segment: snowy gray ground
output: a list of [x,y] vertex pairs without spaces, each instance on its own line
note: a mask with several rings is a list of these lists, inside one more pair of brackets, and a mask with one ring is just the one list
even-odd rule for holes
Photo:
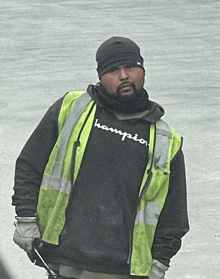
[[15,160],[27,139],[49,106],[67,91],[86,89],[88,84],[97,82],[95,55],[96,49],[105,39],[115,35],[126,36],[137,42],[141,48],[147,74],[145,86],[151,98],[164,106],[166,113],[165,119],[184,137],[184,148],[187,172],[189,212],[191,230],[183,240],[183,246],[177,256],[173,258],[166,279],[201,279],[220,278],[220,201],[220,179],[219,162],[220,154],[219,133],[220,121],[219,114],[220,102],[220,62],[219,57],[220,43],[219,26],[220,4],[219,0],[177,0],[173,1],[151,0],[110,0],[106,1],[96,0],[79,1],[73,0],[1,0],[0,5],[0,66],[0,145],[1,156],[0,163],[1,179],[0,188],[1,192],[0,213],[0,256],[11,273],[13,279],[46,279],[45,271],[31,264],[23,251],[12,242],[14,214],[11,202]]

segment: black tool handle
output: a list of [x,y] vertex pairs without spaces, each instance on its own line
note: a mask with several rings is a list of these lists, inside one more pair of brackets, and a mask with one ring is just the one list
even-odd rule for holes
[[50,268],[41,255],[39,251],[42,249],[43,245],[43,243],[41,239],[37,238],[33,241],[33,249],[35,253],[47,271],[53,278],[57,278],[58,275]]

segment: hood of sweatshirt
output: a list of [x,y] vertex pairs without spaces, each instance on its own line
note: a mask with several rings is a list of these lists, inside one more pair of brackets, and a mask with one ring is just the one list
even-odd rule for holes
[[140,98],[133,103],[132,106],[127,107],[123,105],[122,107],[117,103],[110,98],[108,98],[108,93],[104,92],[104,89],[99,82],[97,85],[89,85],[87,89],[88,94],[90,95],[92,99],[96,102],[99,107],[108,109],[120,120],[137,120],[141,118],[151,123],[154,123],[162,117],[166,113],[162,106],[148,99],[148,95],[147,91],[143,88],[143,92],[140,96]]
[[155,102],[149,100],[150,104],[151,104],[151,108],[150,109],[143,118],[148,121],[152,123],[154,123],[162,117],[165,113],[165,112],[164,108]]

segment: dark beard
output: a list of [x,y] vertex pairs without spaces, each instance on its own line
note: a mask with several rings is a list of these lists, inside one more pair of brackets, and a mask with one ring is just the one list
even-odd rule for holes
[[141,112],[147,110],[149,110],[151,106],[149,101],[148,100],[148,95],[147,91],[143,88],[142,87],[139,91],[135,89],[135,93],[131,96],[128,97],[124,96],[113,96],[107,93],[107,92],[104,87],[101,83],[98,83],[97,85],[93,87],[93,92],[92,94],[94,99],[96,100],[104,106],[109,108],[117,112],[124,113],[132,113]]
[[132,104],[136,102],[140,97],[142,93],[143,89],[144,88],[142,88],[138,90],[136,89],[135,84],[131,83],[129,83],[132,88],[133,88],[134,92],[133,94],[128,96],[124,95],[121,95],[120,92],[121,88],[120,85],[117,89],[117,93],[116,91],[117,95],[116,96],[112,96],[115,100],[121,103]]

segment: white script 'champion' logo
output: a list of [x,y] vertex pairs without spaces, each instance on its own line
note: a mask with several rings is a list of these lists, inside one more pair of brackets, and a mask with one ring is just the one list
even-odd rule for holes
[[122,136],[122,141],[125,141],[126,138],[131,139],[135,141],[140,143],[140,144],[148,146],[148,142],[142,138],[138,138],[138,136],[140,135],[136,134],[133,136],[132,134],[125,132],[120,131],[122,130],[118,130],[114,128],[110,128],[105,125],[100,125],[102,124],[98,123],[98,119],[96,119],[94,126],[95,127],[96,127],[103,130],[108,131],[112,133],[118,134],[118,135]]

